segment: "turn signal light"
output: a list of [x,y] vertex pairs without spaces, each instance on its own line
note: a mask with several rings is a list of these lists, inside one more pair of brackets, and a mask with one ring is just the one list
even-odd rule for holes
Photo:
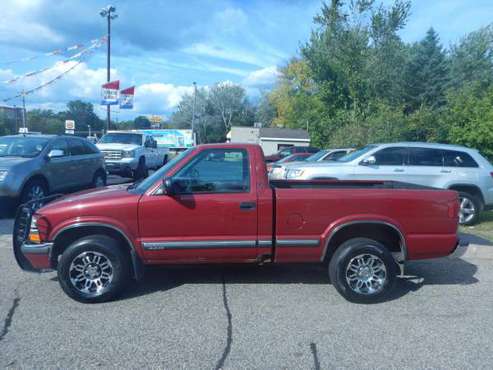
[[30,243],[37,244],[41,243],[41,239],[38,228],[37,223],[37,218],[35,217],[33,217],[31,221],[30,229],[28,237],[28,239]]

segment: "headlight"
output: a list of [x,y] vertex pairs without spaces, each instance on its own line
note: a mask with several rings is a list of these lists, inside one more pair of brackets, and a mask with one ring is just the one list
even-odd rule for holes
[[135,157],[135,150],[131,150],[129,151],[123,151],[123,157],[126,158],[131,158]]
[[294,179],[298,178],[302,176],[304,172],[302,169],[289,169],[286,173],[286,179]]
[[5,179],[8,173],[8,171],[0,171],[0,182],[3,182]]

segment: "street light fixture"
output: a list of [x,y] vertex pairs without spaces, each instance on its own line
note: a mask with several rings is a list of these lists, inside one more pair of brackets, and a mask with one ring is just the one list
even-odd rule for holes
[[[107,19],[107,82],[110,82],[110,65],[111,43],[111,20],[117,19],[118,15],[116,13],[116,9],[113,5],[109,5],[100,11],[100,16]],[[110,124],[110,107],[111,106],[107,105],[107,125],[106,130],[109,130]]]

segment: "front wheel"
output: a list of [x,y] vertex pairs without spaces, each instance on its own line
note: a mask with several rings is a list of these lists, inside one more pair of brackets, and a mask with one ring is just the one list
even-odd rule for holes
[[104,172],[102,171],[98,171],[94,176],[92,184],[93,189],[94,188],[98,188],[106,186],[106,176]]
[[133,175],[133,179],[136,181],[140,179],[145,178],[148,176],[148,170],[145,159],[144,157],[143,157],[139,159],[139,162],[137,167],[135,171],[134,169]]
[[66,294],[75,300],[85,303],[92,303],[108,301],[116,297],[124,288],[130,276],[130,265],[128,257],[115,240],[105,235],[96,235],[82,238],[74,242],[64,251],[58,264],[57,270],[59,283]]
[[357,303],[371,303],[378,302],[385,298],[393,288],[395,284],[398,271],[398,267],[391,254],[385,246],[374,240],[363,238],[354,238],[343,243],[336,251],[329,264],[329,274],[331,282],[340,294],[349,301]]
[[42,199],[48,195],[48,189],[44,181],[39,180],[35,179],[28,182],[25,186],[22,192],[21,197],[21,205],[28,202],[32,202],[31,205],[32,209],[36,209],[40,208],[44,204]]

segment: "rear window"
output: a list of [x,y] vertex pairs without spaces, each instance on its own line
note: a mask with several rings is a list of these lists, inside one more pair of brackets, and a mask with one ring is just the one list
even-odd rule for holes
[[464,152],[458,151],[444,150],[444,165],[450,167],[464,167],[475,168],[479,167],[475,160],[468,154]]

